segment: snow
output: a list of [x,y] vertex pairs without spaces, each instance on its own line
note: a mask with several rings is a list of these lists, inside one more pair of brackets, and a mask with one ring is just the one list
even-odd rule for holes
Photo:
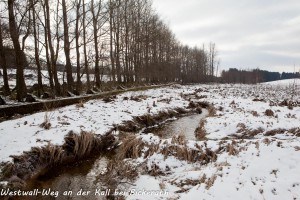
[[275,85],[280,86],[290,86],[294,85],[294,84],[299,86],[300,84],[300,80],[299,78],[297,79],[289,79],[274,81],[262,83],[260,84],[265,85],[273,85],[277,86]]
[[[97,134],[103,134],[110,130],[116,124],[120,124],[125,121],[131,120],[133,116],[140,116],[150,112],[150,114],[154,114],[161,110],[187,106],[188,102],[180,97],[180,90],[176,94],[171,93],[172,88],[164,88],[160,89],[154,89],[146,91],[131,92],[127,92],[118,96],[113,102],[107,103],[100,99],[98,100],[92,100],[84,103],[84,107],[80,107],[73,105],[55,110],[50,110],[46,112],[41,112],[21,118],[0,123],[0,161],[11,161],[10,155],[19,155],[24,151],[28,151],[31,147],[38,146],[42,146],[48,144],[49,142],[53,144],[62,145],[64,141],[64,137],[68,132],[72,130],[78,133],[82,130],[87,131],[91,131]],[[147,98],[140,102],[130,100],[130,96],[139,96],[139,94]],[[45,121],[46,117],[51,124],[51,128],[47,130],[39,126]],[[163,98],[172,98],[169,104],[163,101],[158,101]],[[129,100],[124,100],[124,97],[128,97]],[[155,100],[156,106],[152,107]]]
[[[84,103],[84,107],[70,106],[51,111],[38,113],[13,120],[0,123],[0,161],[11,161],[10,155],[18,155],[34,146],[40,146],[45,145],[49,142],[53,144],[62,144],[64,136],[71,130],[78,132],[81,130],[92,131],[96,134],[103,134],[115,125],[147,113],[155,114],[161,110],[178,107],[187,107],[189,102],[185,99],[190,98],[194,101],[207,101],[214,106],[215,112],[210,111],[205,119],[203,126],[206,132],[206,140],[198,141],[188,138],[185,145],[178,145],[189,150],[197,150],[196,146],[216,152],[217,159],[206,164],[201,162],[190,162],[171,155],[166,157],[159,150],[172,143],[172,138],[163,139],[150,133],[137,135],[145,144],[152,145],[160,145],[157,152],[144,158],[144,154],[136,159],[128,159],[127,162],[135,166],[142,165],[149,169],[155,164],[163,174],[155,176],[142,172],[133,183],[126,186],[126,191],[160,191],[167,192],[159,196],[135,193],[126,195],[126,199],[283,199],[300,199],[300,127],[299,123],[300,115],[300,89],[298,80],[292,81],[292,85],[287,80],[253,85],[238,85],[225,84],[174,86],[138,92],[127,92],[117,96],[112,102],[105,103],[101,100],[92,100]],[[51,127],[48,131],[39,126],[47,114],[51,123]],[[145,97],[143,101],[124,100],[124,97],[139,96]],[[273,115],[265,115],[268,109],[273,111]],[[280,104],[285,100],[290,106]],[[169,103],[165,99],[172,99]],[[148,150],[146,145],[143,151]],[[157,106],[152,106],[154,101]],[[120,185],[120,190],[125,188]],[[188,98],[184,98],[186,94]]]
[[[27,86],[33,86],[34,84],[38,84],[37,70],[33,69],[24,69],[25,82]],[[9,77],[8,79],[8,83],[11,89],[15,87],[16,85],[16,69],[13,69],[11,68],[7,70],[7,73]],[[49,86],[49,78],[48,71],[46,70],[41,70],[42,76],[42,83]],[[66,75],[64,76],[63,72],[58,72],[58,79],[61,85],[64,82],[66,82]],[[109,80],[109,76],[105,75],[102,75],[101,78],[102,82],[108,82]],[[87,77],[85,73],[83,76],[82,74],[81,80],[83,83],[87,81]],[[0,81],[0,86],[1,88],[4,84],[3,79],[1,76]],[[77,78],[77,74],[75,73],[73,73],[73,79],[76,80]],[[94,80],[94,74],[90,74],[90,80]],[[1,70],[0,70],[1,72],[3,71]]]

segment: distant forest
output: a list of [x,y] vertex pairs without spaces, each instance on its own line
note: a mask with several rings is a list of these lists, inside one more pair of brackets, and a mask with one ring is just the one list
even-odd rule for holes
[[272,72],[258,69],[250,70],[239,70],[235,68],[231,68],[227,71],[223,70],[221,74],[220,81],[224,83],[236,83],[253,84],[262,82],[266,82],[280,80],[285,79],[300,78],[300,74],[299,72],[293,73],[288,73],[284,72],[282,73],[276,72]]

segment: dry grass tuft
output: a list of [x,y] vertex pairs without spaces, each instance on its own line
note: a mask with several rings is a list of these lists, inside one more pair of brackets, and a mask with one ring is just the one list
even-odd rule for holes
[[156,124],[156,122],[154,118],[154,117],[149,114],[144,114],[146,115],[139,116],[134,118],[134,121],[147,127],[150,126],[152,126]]
[[144,148],[145,144],[142,140],[142,139],[134,135],[129,135],[123,139],[122,142],[121,146],[120,146],[118,151],[117,158],[120,160],[122,160],[126,158],[137,158],[141,156],[143,148]]
[[212,187],[217,177],[218,176],[214,175],[213,176],[209,178],[206,182],[206,187],[204,187],[208,190]]
[[81,158],[86,155],[88,155],[90,154],[92,150],[99,149],[101,145],[101,140],[98,138],[92,133],[82,131],[80,135],[77,134],[71,131],[65,138],[65,143],[63,147],[67,152],[72,154],[76,156],[76,158]]
[[226,149],[229,155],[237,155],[239,152],[236,145],[236,142],[233,140],[231,144],[227,144]]
[[273,117],[274,116],[274,112],[270,109],[268,109],[265,111],[265,115],[268,116]]
[[210,113],[207,115],[211,117],[216,115],[216,109],[212,106],[211,105],[208,109],[208,113]]
[[[111,159],[107,165],[107,167],[106,171],[103,175],[102,173],[97,176],[95,182],[101,183],[102,187],[105,189],[109,189],[112,191],[114,191],[119,185],[124,184],[128,184],[132,185],[132,183],[136,178],[138,176],[138,172],[137,168],[122,160],[117,160],[113,159],[112,161]],[[108,199],[124,199],[119,196],[115,197],[113,192],[112,193],[111,192],[107,198]]]
[[180,160],[184,160],[188,162],[194,163],[195,162],[199,162],[202,164],[207,164],[216,160],[218,158],[217,157],[216,153],[206,148],[204,151],[201,147],[201,149],[194,150],[196,149],[191,149],[185,145],[184,146],[172,145],[167,145],[160,151],[164,156],[165,158],[169,156],[173,156],[179,159]]
[[266,136],[273,136],[277,134],[282,134],[286,132],[286,130],[284,129],[276,129],[268,131],[263,135]]
[[145,159],[151,156],[155,153],[161,153],[166,158],[169,156],[174,156],[180,160],[184,160],[188,162],[199,162],[202,164],[206,164],[210,162],[215,161],[217,157],[216,153],[207,148],[200,147],[196,149],[193,149],[187,146],[187,142],[184,136],[181,135],[177,136],[173,136],[171,143],[165,142],[161,145],[159,144],[162,142],[151,144],[153,143],[149,144],[142,141],[142,139],[134,135],[130,135],[122,140],[122,143],[118,150],[117,157],[120,160],[127,158],[131,158],[135,159],[143,156]]
[[267,138],[264,138],[263,143],[264,143],[268,145],[271,143],[271,140]]
[[147,170],[147,174],[148,174],[152,176],[158,176],[165,175],[164,171],[163,173],[163,170],[160,169],[159,166],[154,163],[153,162],[150,168],[150,169]]
[[205,101],[201,101],[203,102],[198,102],[198,105],[203,108],[207,109],[207,108],[211,107],[209,103]]
[[259,117],[259,115],[257,111],[251,111],[251,114],[256,117]]
[[239,128],[237,132],[239,134],[232,134],[231,136],[237,139],[251,139],[255,137],[257,135],[261,133],[263,133],[264,129],[260,128],[254,129],[248,129],[244,123],[240,123],[236,126]]
[[76,108],[84,108],[84,103],[85,102],[81,101],[80,102],[76,104]]
[[140,102],[147,99],[149,97],[145,95],[139,95],[137,96],[132,96],[131,95],[130,100],[138,102]]
[[127,132],[135,132],[139,130],[140,128],[138,124],[139,123],[137,123],[133,121],[127,121],[122,124],[118,126],[117,125],[117,129],[120,131]]
[[298,126],[297,128],[293,128],[288,130],[288,132],[293,134],[298,137],[300,137],[300,129]]
[[185,109],[180,107],[178,107],[174,109],[178,114],[184,114],[188,113],[188,110]]
[[184,145],[186,145],[187,141],[185,135],[181,134],[179,135],[174,135],[171,140],[171,144]]
[[206,134],[207,134],[205,129],[205,125],[206,121],[204,118],[203,120],[201,120],[198,127],[196,128],[195,133],[195,137],[200,140],[202,140],[206,139]]
[[44,120],[40,125],[40,127],[45,129],[48,130],[51,128],[50,118],[47,112],[46,112],[44,116]]
[[103,101],[106,103],[113,102],[116,97],[117,96],[107,96],[103,98]]
[[25,181],[35,175],[37,175],[43,171],[50,169],[55,166],[67,164],[91,155],[97,151],[102,151],[114,145],[114,135],[105,135],[101,137],[97,137],[92,133],[85,132],[81,132],[81,134],[76,134],[71,131],[65,138],[65,144],[62,146],[60,146],[49,144],[47,146],[39,147],[34,147],[29,151],[25,152],[19,156],[11,156],[13,159],[13,163],[11,167],[6,168],[10,170],[5,173],[9,175],[7,178],[14,176],[16,176]]

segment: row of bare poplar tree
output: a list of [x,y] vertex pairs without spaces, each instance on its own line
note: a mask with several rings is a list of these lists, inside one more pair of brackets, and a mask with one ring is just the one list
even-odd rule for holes
[[[106,72],[112,82],[121,83],[145,82],[158,83],[175,81],[190,82],[197,82],[210,81],[216,72],[216,54],[215,45],[211,43],[208,49],[195,47],[192,48],[181,44],[176,38],[174,34],[153,9],[151,0],[24,0],[1,0],[0,24],[0,39],[1,67],[3,68],[4,90],[7,95],[10,91],[7,78],[7,66],[3,41],[10,40],[15,53],[17,72],[16,89],[19,102],[27,93],[24,77],[24,69],[28,63],[21,54],[27,53],[27,57],[31,55],[34,60],[33,64],[37,68],[38,80],[38,95],[43,89],[43,78],[41,70],[45,68],[48,72],[49,85],[56,95],[62,95],[62,87],[58,75],[58,64],[65,64],[66,82],[65,87],[70,91],[75,90],[80,91],[93,86],[100,87],[102,74]],[[92,73],[94,79],[89,78]],[[82,81],[83,74],[86,79]]]

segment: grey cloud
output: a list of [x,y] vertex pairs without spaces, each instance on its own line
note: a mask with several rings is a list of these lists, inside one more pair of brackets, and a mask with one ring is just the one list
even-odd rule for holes
[[239,66],[274,66],[277,70],[281,66],[285,69],[295,64],[300,67],[300,44],[299,40],[300,30],[300,17],[299,13],[300,7],[300,1],[296,0],[238,0],[200,0],[154,0],[154,6],[158,11],[169,23],[179,40],[192,46],[197,45],[207,44],[211,41],[215,42],[219,48],[219,53],[221,60],[221,65],[225,68],[230,65],[230,67]]

